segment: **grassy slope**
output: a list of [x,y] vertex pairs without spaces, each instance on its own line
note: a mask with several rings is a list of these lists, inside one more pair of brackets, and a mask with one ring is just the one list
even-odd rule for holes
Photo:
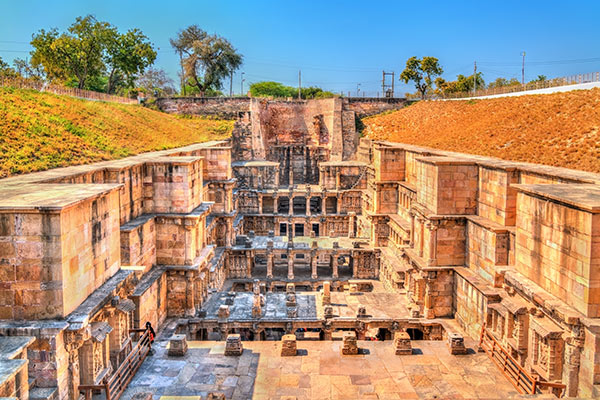
[[365,128],[364,133],[372,139],[386,140],[430,147],[447,150],[564,167],[595,172],[600,172],[600,89],[543,95],[532,95],[470,101],[438,101],[420,102],[401,110],[364,119]]
[[193,117],[182,117],[154,111],[140,106],[90,101],[27,90],[0,88],[0,177],[58,167],[120,158],[139,153],[182,146],[197,142],[220,139],[230,136],[234,122]]

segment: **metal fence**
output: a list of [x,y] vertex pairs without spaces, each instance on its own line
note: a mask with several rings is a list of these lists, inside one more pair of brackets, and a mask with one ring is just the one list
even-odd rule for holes
[[71,88],[49,83],[39,80],[30,79],[19,77],[0,77],[0,87],[10,87],[22,89],[31,89],[43,92],[48,92],[60,95],[65,95],[89,100],[98,101],[115,102],[125,104],[134,104],[138,103],[137,99],[132,99],[124,97],[98,92],[75,88]]
[[510,93],[527,91],[541,89],[578,84],[594,82],[600,82],[600,72],[593,72],[591,73],[581,74],[547,80],[543,81],[531,82],[524,85],[518,84],[519,85],[506,86],[494,88],[483,89],[472,92],[449,93],[442,96],[442,98],[448,99],[465,98],[486,96]]

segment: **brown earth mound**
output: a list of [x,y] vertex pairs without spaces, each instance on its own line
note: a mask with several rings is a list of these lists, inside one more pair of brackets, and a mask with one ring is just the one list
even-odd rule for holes
[[562,93],[461,101],[422,101],[401,110],[364,119],[364,133],[371,139],[393,141],[445,150],[497,157],[508,160],[530,162],[596,172],[600,172],[600,88]]

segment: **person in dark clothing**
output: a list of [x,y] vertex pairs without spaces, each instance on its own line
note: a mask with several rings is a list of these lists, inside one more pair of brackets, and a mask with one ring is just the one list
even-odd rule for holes
[[150,322],[148,320],[145,325],[146,329],[149,331],[150,349],[149,353],[150,355],[154,354],[154,350],[152,348],[152,344],[154,343],[154,339],[156,335],[154,330]]

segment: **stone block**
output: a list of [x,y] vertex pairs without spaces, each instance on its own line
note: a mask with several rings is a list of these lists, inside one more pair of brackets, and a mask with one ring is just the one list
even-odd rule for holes
[[331,306],[325,306],[324,309],[324,317],[327,318],[333,318],[333,307]]
[[396,355],[412,355],[412,350],[410,335],[406,332],[397,332],[394,337],[394,347]]
[[141,392],[134,394],[131,398],[131,400],[152,400],[153,397],[151,392]]
[[229,334],[226,339],[225,349],[224,356],[241,356],[243,352],[243,348],[241,338],[239,334]]
[[290,318],[296,318],[297,316],[297,307],[287,307],[287,317]]
[[464,344],[464,339],[462,335],[455,333],[449,332],[448,335],[447,344],[449,348],[451,354],[456,355],[460,355],[467,354],[467,350]]
[[217,314],[217,316],[219,320],[228,319],[230,315],[229,305],[220,305]]
[[287,334],[282,337],[281,348],[281,356],[296,356],[297,352],[297,347],[296,336],[293,334]]
[[354,283],[349,285],[349,291],[350,295],[357,295],[361,292],[358,291],[358,285]]
[[224,393],[209,392],[207,396],[207,400],[226,400],[226,397]]
[[341,355],[357,355],[358,351],[357,340],[355,332],[343,332],[343,344],[341,350]]
[[292,283],[287,283],[286,286],[286,293],[295,293],[295,285]]
[[357,312],[357,318],[366,318],[367,316],[366,307],[364,306],[359,306]]
[[187,343],[186,336],[182,334],[175,334],[170,338],[169,343],[168,356],[176,356],[180,357],[184,356],[187,352],[188,347]]

